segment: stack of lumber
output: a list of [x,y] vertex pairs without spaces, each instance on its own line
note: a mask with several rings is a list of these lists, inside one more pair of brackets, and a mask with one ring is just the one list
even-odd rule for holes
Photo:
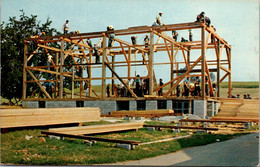
[[231,120],[250,121],[259,121],[259,102],[258,100],[244,99],[220,99],[221,103],[221,104],[218,115],[214,117],[212,117],[212,120],[217,120],[226,119]]
[[163,109],[159,110],[140,110],[124,111],[115,111],[111,112],[110,116],[115,117],[131,116],[132,117],[152,117],[159,116],[174,115],[174,110],[166,109]]
[[12,128],[16,127],[37,126],[52,125],[57,124],[78,123],[85,122],[89,122],[100,121],[100,109],[98,108],[93,108],[84,107],[80,108],[44,108],[22,109],[11,109],[1,110],[1,128]]
[[55,128],[49,129],[49,132],[53,132],[58,133],[76,135],[80,135],[93,134],[104,133],[120,131],[131,130],[136,130],[143,127],[144,124],[140,122],[135,122],[137,123],[129,123],[111,124],[100,125],[84,126],[73,127],[63,128]]

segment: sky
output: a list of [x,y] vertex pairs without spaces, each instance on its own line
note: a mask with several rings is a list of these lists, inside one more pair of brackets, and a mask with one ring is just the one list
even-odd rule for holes
[[[166,24],[175,24],[195,21],[196,15],[203,11],[210,17],[212,23],[217,30],[218,35],[225,39],[232,47],[231,53],[232,57],[232,81],[259,81],[259,1],[257,0],[179,0],[90,0],[12,0],[1,0],[1,22],[8,22],[8,18],[15,16],[18,18],[21,13],[19,10],[23,9],[26,15],[37,15],[39,20],[43,23],[49,18],[53,21],[51,26],[61,31],[65,20],[70,20],[70,30],[78,30],[83,33],[90,32],[104,31],[108,25],[112,25],[117,29],[124,29],[135,26],[151,25],[159,11],[163,12],[162,22]],[[165,82],[169,80],[169,75],[160,72],[156,72],[159,78],[163,78]],[[181,32],[179,35],[188,38],[188,32]],[[156,71],[161,68],[158,66]],[[141,74],[146,71],[140,71]]]

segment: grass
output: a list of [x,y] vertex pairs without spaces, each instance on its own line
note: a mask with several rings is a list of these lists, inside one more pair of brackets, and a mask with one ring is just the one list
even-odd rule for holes
[[[112,143],[98,142],[93,146],[89,146],[88,144],[84,144],[82,140],[74,139],[68,139],[66,138],[62,141],[45,137],[39,132],[44,129],[35,129],[33,130],[25,130],[9,132],[1,135],[1,161],[3,164],[28,165],[84,165],[95,164],[112,163],[129,160],[139,160],[145,158],[152,157],[177,151],[184,148],[189,147],[204,145],[215,142],[217,138],[222,141],[231,139],[242,134],[227,135],[213,134],[193,134],[190,138],[180,139],[175,141],[171,141],[146,145],[137,146],[135,150],[129,151],[125,149],[116,147],[116,144]],[[168,130],[158,131],[151,131],[144,129],[140,129],[138,132],[130,131],[119,133],[114,133],[103,135],[96,135],[104,137],[131,140],[138,140],[144,142],[152,141],[177,136],[188,134],[186,132],[178,133],[173,133]],[[34,137],[29,140],[24,139],[26,135]],[[41,142],[39,137],[44,137],[47,142]],[[156,123],[167,125],[168,123]],[[101,124],[106,123],[103,120]],[[155,124],[155,121],[149,123]]]
[[[259,88],[259,82],[232,82],[232,88]],[[220,84],[220,88],[228,88],[228,82],[223,82]]]

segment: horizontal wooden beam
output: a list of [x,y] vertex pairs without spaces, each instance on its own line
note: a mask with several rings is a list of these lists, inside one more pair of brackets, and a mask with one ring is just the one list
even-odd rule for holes
[[174,126],[160,125],[144,125],[144,127],[150,127],[163,128],[178,129],[195,129],[210,130],[215,130],[216,131],[220,129],[216,128],[204,127],[200,127],[186,126]]
[[42,131],[41,130],[41,134],[51,135],[63,137],[73,138],[86,140],[99,141],[105,142],[120,143],[126,144],[137,145],[142,142],[140,141],[124,140],[114,139],[104,138],[89,136],[78,135],[66,134],[54,132]]
[[[173,70],[174,73],[184,73],[188,70]],[[196,73],[201,72],[201,69],[194,69],[189,72],[191,73]],[[209,69],[210,72],[217,72],[217,69]]]

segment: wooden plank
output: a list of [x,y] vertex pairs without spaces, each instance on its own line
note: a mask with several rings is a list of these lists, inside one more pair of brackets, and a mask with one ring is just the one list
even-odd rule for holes
[[228,73],[230,73],[232,72],[228,69],[222,66],[220,66],[220,70],[221,69]]
[[25,99],[26,99],[26,90],[27,84],[26,83],[27,77],[26,73],[27,63],[27,55],[28,49],[27,51],[28,46],[26,43],[24,46],[24,55],[23,70],[23,88],[22,92],[23,90],[22,94],[22,98]]
[[205,127],[201,127],[187,126],[173,126],[159,125],[144,125],[144,127],[150,127],[163,128],[178,129],[197,129],[208,130],[212,130],[216,131],[220,129],[216,128]]
[[59,76],[60,74],[60,82],[59,93],[61,100],[63,97],[63,71],[64,57],[64,41],[62,38],[61,42],[60,57],[60,66],[59,68],[60,72]]
[[153,94],[153,70],[154,54],[154,34],[152,30],[150,33],[150,49],[148,58],[149,64],[149,69],[148,73],[149,79],[149,87],[148,94],[151,95]]
[[51,108],[45,109],[47,108],[42,108],[38,109],[15,109],[1,110],[1,128],[21,127],[32,126],[40,126],[47,125],[62,124],[71,123],[86,122],[99,121],[100,119],[100,109],[96,108]]
[[124,82],[119,76],[112,68],[109,64],[106,63],[106,66],[110,69],[113,74],[114,72],[114,74],[118,79],[129,91],[134,98],[138,98],[134,92],[130,89],[129,85],[126,85]]
[[202,44],[201,42],[202,48],[201,53],[202,57],[201,68],[201,97],[204,98],[205,98],[205,62],[206,64],[205,60],[206,54],[205,56],[205,51],[207,44],[205,42],[205,29],[203,26],[201,29],[201,38]]
[[206,122],[213,123],[217,122],[232,123],[247,123],[247,121],[232,120],[223,120],[225,119],[221,120],[216,120],[202,119],[182,119],[178,121],[181,122]]
[[138,47],[127,42],[117,38],[114,38],[114,40],[125,45],[132,47],[143,52],[148,52],[146,50],[140,47]]
[[160,33],[156,31],[152,31],[155,32],[153,33],[160,37],[164,38],[165,39],[171,43],[175,45],[181,47],[179,48],[183,49],[187,51],[188,49],[181,44],[177,42],[172,38],[165,34]]
[[120,131],[133,130],[142,128],[144,123],[140,122],[136,122],[138,123],[126,123],[114,124],[96,125],[87,126],[73,127],[59,128],[55,128],[49,129],[49,132],[55,132],[67,134],[80,135],[85,135],[102,133],[115,132]]
[[168,109],[162,109],[160,110],[139,110],[123,111],[113,111],[112,110],[111,115],[131,115],[146,114],[157,114],[170,113],[174,113],[174,110]]
[[27,69],[27,71],[29,74],[34,80],[35,82],[36,80],[36,83],[47,97],[47,98],[51,99],[50,95],[49,94],[42,86],[38,81],[37,79],[29,69]]
[[177,87],[176,86],[184,79],[184,77],[188,75],[189,73],[197,64],[202,58],[202,56],[201,56],[192,64],[194,65],[190,66],[189,70],[188,68],[187,70],[183,75],[179,76],[177,82],[173,85],[174,86],[170,88],[167,93],[164,94],[164,97],[168,96],[173,89]]
[[51,135],[63,137],[73,138],[80,139],[88,140],[97,141],[107,142],[118,143],[129,144],[133,145],[137,145],[142,142],[140,141],[136,141],[124,140],[112,139],[104,138],[89,136],[76,135],[68,134],[57,133],[55,132],[41,131],[42,134]]
[[76,42],[76,41],[68,39],[69,38],[64,38],[64,41],[75,44],[79,46],[84,47],[90,49],[91,49],[88,45],[80,43],[80,42],[82,39]]
[[106,75],[105,58],[107,56],[106,47],[106,37],[104,33],[103,36],[103,41],[102,39],[103,43],[103,45],[102,52],[103,50],[102,61],[102,86],[101,93],[101,97],[104,98],[106,97],[106,81],[105,79]]

